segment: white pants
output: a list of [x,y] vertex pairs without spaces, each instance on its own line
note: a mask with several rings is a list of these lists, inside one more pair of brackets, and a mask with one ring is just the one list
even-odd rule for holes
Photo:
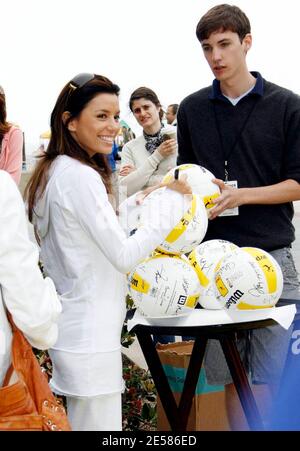
[[67,397],[67,409],[69,422],[73,431],[122,431],[122,406],[121,393],[114,393],[112,394],[102,395],[95,397],[80,398],[72,397]]

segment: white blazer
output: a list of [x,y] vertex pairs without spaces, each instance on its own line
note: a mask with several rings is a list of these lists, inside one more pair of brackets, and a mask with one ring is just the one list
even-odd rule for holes
[[9,310],[15,323],[24,333],[33,346],[40,349],[46,349],[54,344],[57,338],[58,330],[56,322],[61,309],[61,305],[57,297],[53,282],[48,278],[44,280],[38,265],[38,252],[36,247],[30,240],[28,234],[28,228],[23,201],[19,192],[10,175],[1,169],[0,174],[0,305],[0,384],[1,386],[6,372],[11,360],[11,340],[12,336],[10,326],[7,320],[5,309]]

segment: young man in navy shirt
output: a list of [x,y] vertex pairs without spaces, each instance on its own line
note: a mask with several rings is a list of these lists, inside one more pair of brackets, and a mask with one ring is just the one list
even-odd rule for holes
[[[212,85],[190,95],[181,102],[177,116],[178,143],[179,149],[178,164],[189,163],[198,164],[213,172],[222,194],[214,201],[215,205],[210,211],[210,222],[205,240],[226,239],[240,246],[259,247],[271,253],[283,269],[284,283],[283,298],[300,300],[298,279],[291,253],[291,244],[294,240],[293,209],[292,201],[300,200],[300,98],[292,92],[267,81],[257,72],[249,72],[245,59],[252,43],[251,28],[248,18],[238,7],[224,4],[213,7],[198,22],[196,33],[206,59],[215,77]],[[242,356],[249,364],[249,369],[253,382],[271,390],[273,395],[279,382],[285,359],[291,330],[287,332],[279,326],[254,331],[237,342]],[[236,429],[246,427],[242,423],[234,386],[219,344],[212,340],[209,344],[205,365],[209,383],[225,385],[226,400],[232,427]]]

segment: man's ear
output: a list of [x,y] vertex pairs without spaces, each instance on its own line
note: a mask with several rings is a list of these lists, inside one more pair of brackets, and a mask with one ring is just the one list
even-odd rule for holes
[[252,43],[252,35],[249,33],[244,37],[243,42],[246,53],[251,49]]
[[70,120],[68,123],[67,122],[71,115],[69,111],[66,111],[62,113],[62,120],[65,125],[67,123],[67,127],[70,132],[76,132],[75,119],[74,120]]

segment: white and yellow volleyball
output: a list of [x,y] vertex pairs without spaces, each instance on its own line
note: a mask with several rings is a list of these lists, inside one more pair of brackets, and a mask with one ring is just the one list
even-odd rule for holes
[[214,279],[215,269],[218,263],[225,255],[238,248],[236,245],[228,241],[215,239],[216,240],[210,240],[200,244],[188,256],[190,262],[197,272],[201,288],[201,292],[199,300],[199,303],[203,308],[215,310],[224,308],[217,299],[215,293]]
[[181,314],[186,314],[191,313],[197,304],[199,296],[199,281],[195,271],[186,258],[182,258],[178,256],[170,256],[158,254],[148,258],[136,266],[128,276],[129,280],[130,294],[138,311],[145,316],[152,317],[175,316]]
[[[158,227],[162,230],[166,230],[166,237],[156,250],[168,254],[177,255],[189,253],[196,246],[201,243],[207,231],[208,221],[205,206],[200,196],[196,194],[190,195],[182,195],[175,191],[167,188],[160,188],[149,194],[142,205],[141,212],[140,221],[142,225],[149,224],[153,227]],[[170,232],[170,224],[176,224]],[[166,224],[161,224],[164,217]]]
[[218,302],[227,310],[233,309],[242,310],[270,308],[275,306],[281,295],[283,287],[283,278],[281,268],[273,257],[268,253],[260,249],[251,247],[239,248],[226,255],[220,260],[215,269],[214,281],[215,285],[215,292]]
[[187,181],[191,187],[193,193],[198,194],[202,197],[204,204],[207,209],[211,208],[215,205],[211,201],[216,198],[220,195],[220,188],[211,180],[215,177],[211,172],[205,168],[199,165],[193,164],[184,164],[176,167],[169,171],[165,176],[162,181],[166,183],[170,182],[174,176],[175,169],[179,169],[179,177],[183,174],[187,174]]
[[140,225],[141,205],[136,205],[136,198],[139,193],[135,193],[135,194],[126,199],[119,205],[118,210],[118,216],[119,222],[122,228],[125,232],[128,237],[132,235]]

